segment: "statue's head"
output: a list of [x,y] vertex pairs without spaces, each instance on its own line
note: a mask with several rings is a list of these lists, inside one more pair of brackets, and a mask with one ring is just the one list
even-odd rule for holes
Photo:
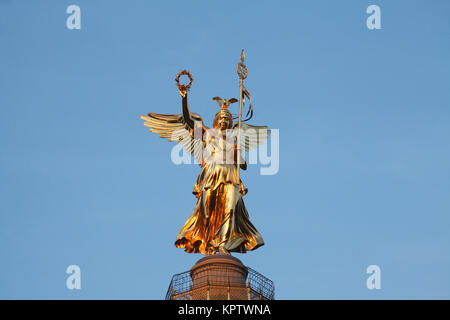
[[232,114],[226,109],[221,109],[216,114],[213,123],[213,127],[216,129],[224,130],[229,129],[232,127]]
[[224,130],[233,128],[232,127],[233,122],[232,119],[232,115],[230,111],[228,110],[228,106],[232,103],[237,102],[237,99],[233,98],[229,100],[223,99],[219,97],[214,97],[213,100],[219,103],[219,104],[221,108],[216,114],[213,123],[213,127],[216,129]]

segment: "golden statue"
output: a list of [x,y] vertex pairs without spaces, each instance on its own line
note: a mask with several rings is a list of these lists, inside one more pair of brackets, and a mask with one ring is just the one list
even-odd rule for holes
[[[175,242],[175,247],[184,248],[187,253],[201,253],[206,255],[220,253],[238,252],[244,253],[248,250],[253,250],[265,244],[261,235],[250,221],[249,216],[244,204],[243,197],[247,192],[240,178],[239,168],[246,170],[247,164],[241,150],[248,151],[267,141],[267,134],[271,132],[264,126],[252,126],[241,122],[242,106],[245,101],[245,97],[250,98],[248,90],[244,88],[243,81],[248,74],[244,63],[244,55],[242,50],[241,61],[238,65],[238,72],[240,79],[240,92],[238,123],[233,126],[233,115],[228,109],[229,105],[239,100],[233,98],[228,100],[216,97],[212,99],[220,104],[220,110],[216,113],[213,123],[213,129],[206,127],[198,114],[190,112],[188,104],[188,91],[192,83],[192,76],[188,71],[184,70],[178,74],[176,79],[179,92],[182,98],[182,113],[173,115],[150,113],[146,116],[140,116],[151,131],[159,134],[163,138],[181,143],[186,151],[193,155],[196,161],[202,168],[192,193],[197,197],[197,203],[192,213],[180,231]],[[180,85],[179,81],[180,75],[187,75],[191,82],[187,85]],[[248,114],[253,112],[250,102]]]

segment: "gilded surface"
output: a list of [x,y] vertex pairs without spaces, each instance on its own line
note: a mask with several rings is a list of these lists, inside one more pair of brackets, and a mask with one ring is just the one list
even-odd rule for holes
[[[185,150],[191,153],[202,168],[193,189],[193,193],[197,198],[197,202],[191,214],[177,236],[175,246],[179,248],[184,248],[187,253],[201,253],[207,255],[219,252],[223,253],[236,252],[244,253],[262,246],[264,242],[259,232],[251,222],[243,200],[247,190],[240,179],[239,168],[246,170],[247,164],[238,149],[248,150],[264,142],[267,138],[268,128],[264,126],[259,127],[241,123],[233,125],[233,116],[228,110],[228,105],[238,101],[235,99],[225,100],[218,97],[213,98],[221,107],[214,120],[214,130],[204,126],[201,116],[190,112],[187,99],[189,86],[178,85],[180,94],[182,98],[182,114],[172,115],[167,115],[152,113],[141,117],[152,132],[158,133],[162,137],[182,144]],[[251,129],[252,134],[246,136],[246,140],[242,143],[232,137],[240,137],[242,132]],[[192,77],[186,70],[179,74],[188,75],[192,81]]]

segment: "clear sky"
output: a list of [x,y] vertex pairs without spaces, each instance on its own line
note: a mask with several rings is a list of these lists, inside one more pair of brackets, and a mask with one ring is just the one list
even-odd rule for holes
[[[0,0],[0,299],[163,299],[173,274],[188,270],[202,255],[189,255],[172,244],[195,204],[192,188],[200,168],[194,165],[177,166],[170,161],[171,144],[148,131],[138,116],[149,112],[180,113],[181,105],[174,79],[177,72],[187,67],[195,76],[190,95],[190,107],[210,125],[218,107],[212,96],[238,97],[237,64],[241,49],[245,47],[249,74],[246,83],[252,94],[256,114],[250,123],[280,130],[280,167],[277,175],[263,176],[255,164],[241,176],[249,192],[244,199],[252,221],[267,244],[255,251],[235,257],[275,282],[277,299],[450,299],[450,1],[355,1],[142,1],[70,0],[36,1]],[[67,266],[77,265],[81,267],[82,290],[66,289]],[[381,269],[381,290],[366,289],[366,267],[377,264]],[[73,3],[81,7],[81,30],[68,30],[66,8]],[[370,30],[366,27],[367,7],[374,4],[381,8],[381,30]]]

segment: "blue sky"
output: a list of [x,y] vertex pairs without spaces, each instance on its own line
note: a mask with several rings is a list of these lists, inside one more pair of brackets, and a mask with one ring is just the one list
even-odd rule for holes
[[[267,245],[237,258],[275,282],[277,299],[450,299],[450,92],[450,3],[446,1],[151,1],[28,1],[0,0],[0,299],[163,299],[172,275],[189,269],[199,258],[173,246],[174,239],[196,203],[191,191],[200,167],[192,165],[175,166],[170,160],[171,145],[146,129],[138,117],[149,112],[180,113],[181,107],[174,80],[176,73],[185,67],[195,75],[190,95],[190,105],[210,126],[217,107],[211,96],[238,97],[238,81],[235,68],[241,49],[245,48],[249,73],[246,83],[252,94],[256,114],[250,123],[280,129],[280,171],[274,176],[261,176],[256,164],[241,176],[249,192],[244,199],[251,218]],[[73,264],[81,266],[82,290],[66,290],[66,267]],[[73,3],[81,7],[81,30],[66,29],[66,8]],[[381,30],[366,29],[366,8],[373,4],[381,6]],[[381,267],[381,290],[366,289],[366,267],[373,264]]]

